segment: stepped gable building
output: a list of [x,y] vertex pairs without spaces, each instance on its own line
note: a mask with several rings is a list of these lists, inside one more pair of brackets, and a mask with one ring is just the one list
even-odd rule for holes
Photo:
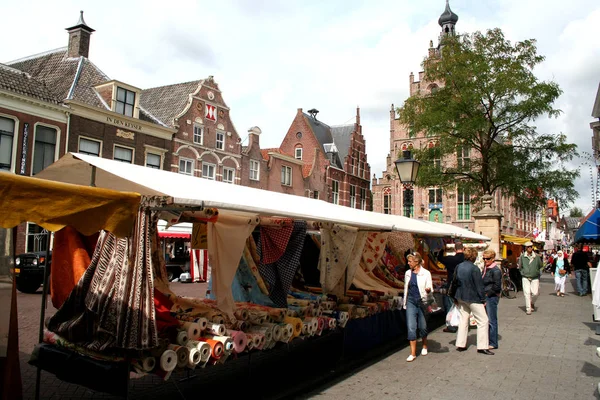
[[295,117],[278,150],[270,153],[270,158],[280,154],[299,161],[297,171],[301,172],[304,183],[303,189],[306,196],[354,208],[371,210],[369,183],[370,167],[367,161],[366,144],[360,123],[360,113],[357,107],[355,123],[346,125],[330,126],[317,118],[318,110],[312,109],[305,114],[302,109],[298,109]]
[[[450,223],[469,229],[474,229],[474,221],[472,215],[476,210],[469,193],[458,189],[447,190],[437,187],[416,187],[405,190],[397,175],[394,162],[404,150],[434,148],[440,139],[428,135],[424,132],[414,133],[411,128],[400,123],[393,103],[389,113],[390,123],[390,151],[386,160],[386,168],[379,179],[374,173],[372,182],[373,200],[373,210],[381,213],[403,215],[407,212],[409,217],[439,222]],[[536,226],[536,214],[511,208],[509,199],[497,191],[494,200],[495,207],[504,215],[501,226],[503,233],[521,236],[530,236]],[[435,48],[431,40],[429,46],[427,60],[434,60],[440,56],[440,41],[446,35],[455,35],[458,16],[451,10],[448,0],[446,6],[438,21],[441,28],[438,44]],[[425,72],[421,71],[416,78],[412,71],[409,76],[409,96],[422,96],[433,92],[445,84],[441,82],[429,82],[424,79]],[[451,159],[438,160],[441,163],[464,162],[477,155],[468,148],[464,148]],[[405,207],[404,198],[410,199],[409,191],[412,191],[412,202]]]
[[143,90],[141,96],[141,106],[168,127],[176,130],[172,144],[172,159],[169,169],[174,172],[240,185],[262,187],[260,170],[264,168],[260,151],[255,149],[252,154],[259,165],[253,165],[255,173],[241,173],[250,170],[244,164],[251,164],[248,154],[242,154],[241,140],[230,118],[230,111],[212,75],[206,79],[164,86]]

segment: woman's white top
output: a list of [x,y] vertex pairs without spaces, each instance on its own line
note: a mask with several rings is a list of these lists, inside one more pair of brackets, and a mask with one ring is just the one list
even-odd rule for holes
[[[433,290],[431,273],[422,266],[417,274],[417,283],[421,297],[422,299],[426,299],[428,295],[425,288],[429,288],[431,293]],[[404,285],[404,290],[403,307],[406,308],[407,297],[408,293],[408,285],[410,281],[412,271],[409,267],[405,274]]]

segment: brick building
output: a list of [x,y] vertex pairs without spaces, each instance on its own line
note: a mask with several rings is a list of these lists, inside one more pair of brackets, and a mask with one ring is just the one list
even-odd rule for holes
[[[311,197],[350,207],[371,210],[371,206],[369,185],[370,167],[367,161],[366,142],[362,133],[359,108],[357,109],[355,123],[346,125],[329,126],[317,118],[318,110],[312,109],[306,114],[302,109],[298,109],[295,117],[279,148],[271,154],[271,159],[276,154],[288,155],[287,164],[291,164],[293,159],[298,160],[298,167],[289,167],[302,173],[304,196]],[[300,190],[296,189],[294,194],[298,194]],[[300,183],[299,178],[295,182]]]
[[[400,123],[393,104],[389,113],[390,123],[390,151],[386,160],[386,169],[378,179],[374,173],[372,182],[373,200],[373,210],[377,212],[409,216],[409,217],[453,224],[468,229],[474,229],[474,220],[471,215],[476,211],[476,205],[471,202],[471,197],[469,193],[458,189],[444,190],[438,187],[415,187],[411,189],[405,189],[398,178],[394,162],[400,155],[403,150],[434,148],[438,142],[438,138],[430,136],[423,132],[418,133],[412,132],[411,128]],[[498,190],[495,194],[494,205],[504,215],[501,228],[504,233],[520,236],[530,236],[536,226],[537,215],[532,212],[526,212],[512,208],[509,199]],[[416,80],[412,71],[409,76],[410,96],[422,96],[433,92],[443,86],[444,82],[429,82],[424,79],[424,71],[420,71]],[[446,7],[438,22],[441,28],[440,41],[444,35],[454,35],[458,16],[452,12],[447,2]],[[466,162],[472,157],[477,157],[469,148],[465,148],[450,159],[438,160],[439,164]],[[433,41],[430,41],[427,59],[434,61],[440,54],[440,45],[434,48]],[[403,199],[412,197],[412,202],[405,204]]]

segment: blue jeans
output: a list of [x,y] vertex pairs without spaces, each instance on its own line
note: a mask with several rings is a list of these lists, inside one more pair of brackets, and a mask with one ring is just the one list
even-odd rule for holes
[[577,290],[580,295],[583,295],[587,294],[588,289],[587,285],[588,275],[589,270],[585,270],[581,269],[583,270],[575,270],[575,271]]
[[490,297],[486,299],[486,309],[489,321],[489,346],[498,347],[498,309],[499,297],[495,296],[496,297]]
[[417,340],[417,326],[419,329],[419,336],[422,338],[426,338],[428,333],[427,328],[425,317],[421,308],[421,307],[408,297],[407,302],[406,309],[407,331],[408,329],[407,338],[410,342],[411,341]]

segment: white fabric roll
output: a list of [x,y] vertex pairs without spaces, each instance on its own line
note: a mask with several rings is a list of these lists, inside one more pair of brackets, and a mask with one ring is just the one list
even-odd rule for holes
[[171,350],[167,350],[163,352],[160,358],[159,365],[162,370],[166,372],[173,371],[177,367],[178,361],[178,357],[175,351]]

